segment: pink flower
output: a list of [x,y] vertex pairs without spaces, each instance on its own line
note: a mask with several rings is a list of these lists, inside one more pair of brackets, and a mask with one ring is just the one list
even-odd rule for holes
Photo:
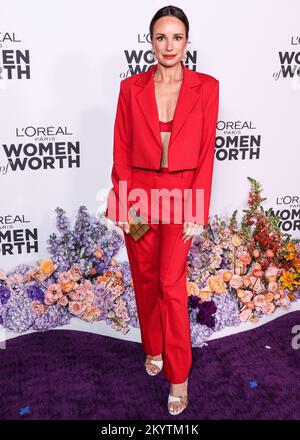
[[26,271],[24,275],[24,282],[29,282],[33,280],[34,279],[34,275],[36,271],[36,269],[31,269],[27,271]]
[[244,251],[240,254],[239,255],[239,260],[243,263],[247,265],[248,264],[251,262],[251,257],[249,253],[245,251]]
[[257,294],[259,295],[254,296],[253,301],[256,307],[260,307],[260,308],[264,307],[267,303],[267,302],[264,295],[260,294]]
[[87,297],[90,301],[91,297],[93,302],[94,294],[92,288],[92,284],[89,280],[85,280],[82,283],[77,285],[74,289],[75,292],[79,295],[78,298],[79,301],[86,301],[86,299]]
[[68,272],[72,280],[77,281],[82,278],[82,271],[79,266],[75,266],[73,265],[69,270]]
[[261,268],[261,264],[257,262],[253,264],[253,269],[255,269],[260,270]]
[[260,251],[257,249],[256,248],[253,252],[253,254],[252,254],[254,258],[258,258],[260,255]]
[[291,302],[288,296],[287,295],[285,296],[280,298],[279,301],[279,305],[283,307],[287,307],[289,306]]
[[274,253],[272,249],[267,249],[266,252],[266,256],[270,258],[273,258],[274,257]]
[[77,301],[73,301],[69,303],[69,311],[73,314],[77,316],[81,316],[83,314],[87,307],[87,304],[83,302]]
[[232,288],[237,289],[243,286],[243,278],[239,275],[234,273],[230,281],[229,280],[229,284]]
[[265,287],[260,278],[251,277],[251,286],[253,290],[256,294],[263,293],[265,291]]
[[32,273],[33,278],[37,281],[41,281],[39,282],[45,281],[48,277],[48,275],[42,272],[42,271],[39,267],[38,269],[34,269]]
[[253,311],[249,308],[247,308],[245,309],[241,312],[239,316],[240,316],[240,320],[244,322],[248,320],[252,312]]
[[79,299],[79,292],[73,290],[73,292],[72,290],[69,294],[69,298],[73,301],[78,301]]
[[104,253],[101,247],[97,246],[94,251],[94,255],[99,259],[102,259],[104,255]]
[[62,289],[61,288],[59,284],[58,284],[53,283],[49,285],[45,293],[45,300],[46,304],[52,304],[62,297],[63,295]]
[[274,282],[270,282],[268,285],[268,291],[273,292],[273,293],[277,291],[278,287],[278,284],[277,283],[273,281]]
[[245,294],[243,298],[241,299],[244,303],[248,302],[252,299],[253,295],[253,293],[251,291],[247,290],[244,291]]
[[85,311],[82,316],[82,318],[88,321],[92,321],[97,319],[100,315],[100,308],[97,307],[92,305],[88,305]]
[[31,310],[36,314],[40,316],[45,312],[46,308],[46,306],[39,301],[35,300],[30,304],[30,306]]
[[272,277],[274,276],[275,278],[278,274],[278,268],[275,266],[270,266],[266,269],[265,273],[265,277],[267,278]]
[[64,271],[59,274],[58,279],[59,283],[64,283],[64,284],[69,282],[70,280],[70,274],[68,272]]
[[275,308],[275,306],[273,302],[267,302],[263,307],[262,305],[262,310],[265,314],[269,315],[274,312]]
[[92,304],[94,300],[94,292],[89,291],[87,292],[86,293],[85,298],[84,300],[89,303]]
[[249,276],[245,275],[244,277],[243,275],[243,286],[247,288],[248,287],[250,286],[251,282],[251,280]]
[[51,305],[55,303],[56,301],[56,300],[53,295],[50,291],[46,291],[45,294],[45,304],[47,305]]
[[68,300],[66,296],[62,296],[64,297],[60,298],[58,302],[60,305],[65,307],[68,303]]
[[263,272],[261,269],[255,269],[252,271],[252,275],[257,278],[262,278],[264,273]]

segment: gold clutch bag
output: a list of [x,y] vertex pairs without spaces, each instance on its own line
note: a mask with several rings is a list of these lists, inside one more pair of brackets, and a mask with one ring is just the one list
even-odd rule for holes
[[135,241],[139,240],[150,228],[150,225],[146,223],[144,218],[131,207],[130,211],[133,216],[133,218],[136,220],[133,222],[130,221],[129,235],[130,234]]

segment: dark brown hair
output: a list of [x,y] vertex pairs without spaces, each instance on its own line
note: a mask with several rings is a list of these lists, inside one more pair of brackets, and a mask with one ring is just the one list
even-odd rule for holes
[[153,17],[149,25],[150,37],[151,41],[153,38],[153,33],[154,23],[159,19],[162,17],[167,16],[173,16],[177,18],[183,22],[185,26],[186,39],[187,38],[188,40],[189,32],[189,22],[187,17],[183,10],[178,7],[170,5],[169,5],[158,10]]

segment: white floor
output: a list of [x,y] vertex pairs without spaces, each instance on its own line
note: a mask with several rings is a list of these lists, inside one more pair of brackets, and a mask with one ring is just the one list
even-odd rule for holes
[[[131,327],[128,333],[125,335],[120,332],[113,329],[103,321],[96,321],[92,323],[87,322],[78,318],[74,317],[69,325],[58,327],[52,330],[71,330],[88,332],[130,341],[141,342],[140,333],[140,329]],[[268,316],[266,315],[256,323],[247,322],[235,327],[226,327],[220,331],[214,332],[208,340],[218,339],[230,335],[254,329],[271,321],[283,315],[300,310],[300,301],[293,302],[288,308],[279,308],[272,314]],[[37,331],[33,330],[29,330],[22,333],[18,333],[2,328],[0,331],[0,348],[5,349],[5,341],[14,338],[27,334],[34,333]]]

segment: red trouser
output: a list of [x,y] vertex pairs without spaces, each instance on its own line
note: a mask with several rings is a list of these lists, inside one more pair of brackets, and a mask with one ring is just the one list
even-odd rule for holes
[[[134,286],[137,309],[140,324],[142,345],[145,353],[154,356],[162,353],[164,362],[163,367],[164,376],[173,384],[183,383],[188,376],[192,361],[192,353],[189,316],[188,311],[188,297],[186,285],[187,267],[187,257],[192,239],[186,242],[182,241],[183,233],[183,223],[177,224],[172,223],[168,224],[161,222],[161,215],[158,223],[150,223],[151,229],[147,231],[143,237],[136,241],[129,234],[125,233],[125,242]],[[157,188],[188,187],[194,174],[194,170],[186,170],[172,173],[166,168],[162,168],[158,171],[133,168],[132,188],[140,187],[146,189]]]

